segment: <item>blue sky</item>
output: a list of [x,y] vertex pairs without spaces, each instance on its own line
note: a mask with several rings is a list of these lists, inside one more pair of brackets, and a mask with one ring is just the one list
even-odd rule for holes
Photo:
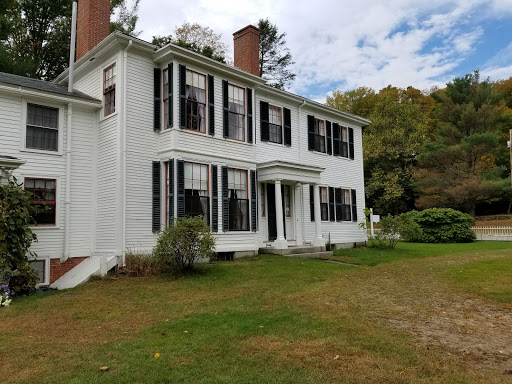
[[259,18],[268,18],[287,34],[287,43],[295,62],[294,68],[297,78],[290,91],[321,102],[335,89],[346,91],[365,85],[378,90],[390,84],[399,87],[413,86],[422,90],[443,86],[452,79],[479,69],[482,76],[494,80],[512,78],[512,0],[386,0],[360,0],[356,1],[334,0],[251,0],[190,0],[181,3],[152,0],[141,0],[138,27],[142,31],[141,38],[150,41],[153,35],[171,34],[175,27],[187,22],[196,22],[222,34],[222,39],[228,46],[232,57],[232,33],[249,24],[256,24]]

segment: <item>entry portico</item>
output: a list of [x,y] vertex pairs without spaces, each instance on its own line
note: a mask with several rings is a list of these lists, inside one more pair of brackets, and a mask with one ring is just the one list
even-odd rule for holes
[[[260,192],[261,198],[266,199],[265,204],[269,212],[275,213],[275,217],[269,214],[267,220],[259,222],[267,226],[266,231],[260,231],[267,234],[264,241],[268,240],[275,249],[288,249],[291,232],[295,235],[296,246],[304,245],[305,216],[304,211],[306,205],[304,201],[303,190],[303,184],[314,185],[314,204],[315,222],[315,236],[312,245],[321,247],[325,246],[325,240],[323,240],[320,216],[320,199],[319,186],[321,182],[321,174],[326,168],[277,160],[259,164],[257,168],[260,191],[273,192],[274,197]],[[289,215],[294,218],[292,227],[293,231],[285,231],[285,216],[283,210],[283,184],[290,188],[290,212],[293,210],[293,214]],[[271,236],[271,229],[275,224],[276,236]],[[265,188],[269,183],[274,188]],[[295,204],[291,204],[291,195]]]

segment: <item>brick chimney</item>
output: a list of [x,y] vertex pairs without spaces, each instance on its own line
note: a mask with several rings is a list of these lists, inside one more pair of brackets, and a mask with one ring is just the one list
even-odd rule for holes
[[78,0],[77,25],[77,41],[76,60],[80,59],[84,55],[110,34],[110,0]]
[[248,25],[233,34],[234,42],[234,66],[257,76],[260,76],[259,63],[259,29],[252,25]]

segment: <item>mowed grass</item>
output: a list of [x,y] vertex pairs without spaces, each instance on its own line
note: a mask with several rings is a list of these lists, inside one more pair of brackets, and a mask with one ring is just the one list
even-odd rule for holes
[[[139,278],[108,278],[90,282],[72,290],[34,295],[16,300],[11,307],[0,309],[0,382],[19,383],[409,383],[505,383],[503,375],[469,368],[461,358],[448,355],[445,345],[422,345],[413,335],[386,320],[387,300],[381,292],[404,290],[400,295],[416,295],[406,289],[408,282],[399,280],[408,273],[421,273],[423,277],[446,281],[448,285],[439,287],[444,293],[452,283],[454,290],[467,289],[480,293],[464,279],[453,280],[451,263],[442,268],[432,268],[441,258],[426,258],[430,256],[456,257],[458,267],[467,266],[466,275],[482,286],[486,281],[473,272],[472,264],[494,260],[507,262],[488,274],[505,276],[503,269],[511,263],[512,243],[472,243],[473,249],[450,245],[435,246],[400,244],[397,249],[376,254],[373,249],[349,251],[352,259],[364,260],[368,265],[372,257],[385,259],[387,263],[374,267],[364,266],[356,267],[311,260],[296,259],[266,255],[237,261],[199,266],[196,274],[175,280],[163,277]],[[390,316],[396,316],[396,307],[389,307]],[[476,253],[486,260],[474,260]]]
[[478,241],[471,243],[428,244],[418,243],[399,242],[394,250],[375,248],[355,248],[334,250],[334,256],[329,259],[355,264],[362,265],[374,266],[379,264],[392,262],[405,259],[432,257],[454,254],[475,253],[482,251],[511,249],[511,242],[487,241]]

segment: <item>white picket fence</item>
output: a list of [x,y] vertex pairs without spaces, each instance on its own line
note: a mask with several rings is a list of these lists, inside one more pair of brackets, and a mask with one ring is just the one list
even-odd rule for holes
[[512,227],[481,226],[475,226],[471,228],[477,236],[477,240],[495,240],[508,241],[512,241]]

